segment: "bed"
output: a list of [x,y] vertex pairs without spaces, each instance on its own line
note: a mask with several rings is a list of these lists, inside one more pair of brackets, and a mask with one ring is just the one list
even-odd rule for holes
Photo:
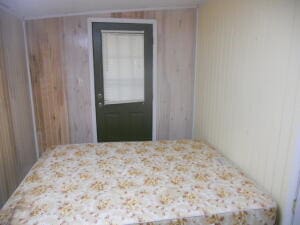
[[63,224],[80,225],[87,224],[110,225],[130,225],[134,224],[161,225],[207,225],[212,224],[221,225],[226,224],[231,225],[252,224],[271,225],[275,224],[276,214],[276,205],[271,196],[260,188],[227,160],[216,150],[201,142],[189,140],[178,140],[176,141],[137,142],[67,145],[60,146],[47,150],[33,167],[29,173],[0,211],[0,224],[53,225]]

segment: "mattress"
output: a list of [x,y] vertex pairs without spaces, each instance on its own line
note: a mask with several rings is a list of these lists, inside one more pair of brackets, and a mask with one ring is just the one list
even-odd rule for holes
[[80,225],[86,224],[115,225],[145,224],[150,225],[207,225],[211,224],[222,225],[260,224],[265,225],[275,225],[276,213],[276,205],[271,196],[260,188],[227,160],[216,150],[198,141],[184,140],[176,141],[136,142],[68,145],[58,146],[45,152],[0,211],[0,224],[61,225],[65,224]]

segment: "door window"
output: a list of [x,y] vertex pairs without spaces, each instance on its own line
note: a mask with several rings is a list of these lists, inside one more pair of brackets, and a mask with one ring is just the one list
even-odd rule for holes
[[144,102],[144,31],[122,31],[102,30],[102,45],[103,67],[104,100],[104,105],[137,102]]

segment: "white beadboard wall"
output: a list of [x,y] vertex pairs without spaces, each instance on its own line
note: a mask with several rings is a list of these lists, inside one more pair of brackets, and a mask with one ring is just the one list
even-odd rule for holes
[[250,176],[271,193],[277,201],[280,207],[280,224],[289,225],[290,201],[286,201],[293,195],[292,188],[288,186],[295,177],[291,176],[296,149],[296,143],[300,136],[299,128],[300,104],[300,0],[210,0],[200,6],[198,12],[197,65],[195,92],[195,111],[194,138],[204,140],[220,150]]

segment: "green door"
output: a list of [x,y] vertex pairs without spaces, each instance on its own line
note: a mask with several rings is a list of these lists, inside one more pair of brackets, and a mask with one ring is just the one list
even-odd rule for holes
[[149,24],[115,23],[96,22],[92,23],[93,41],[94,72],[97,128],[97,136],[99,142],[114,141],[137,141],[152,140],[152,101],[153,97],[152,90],[153,56],[153,26]]

